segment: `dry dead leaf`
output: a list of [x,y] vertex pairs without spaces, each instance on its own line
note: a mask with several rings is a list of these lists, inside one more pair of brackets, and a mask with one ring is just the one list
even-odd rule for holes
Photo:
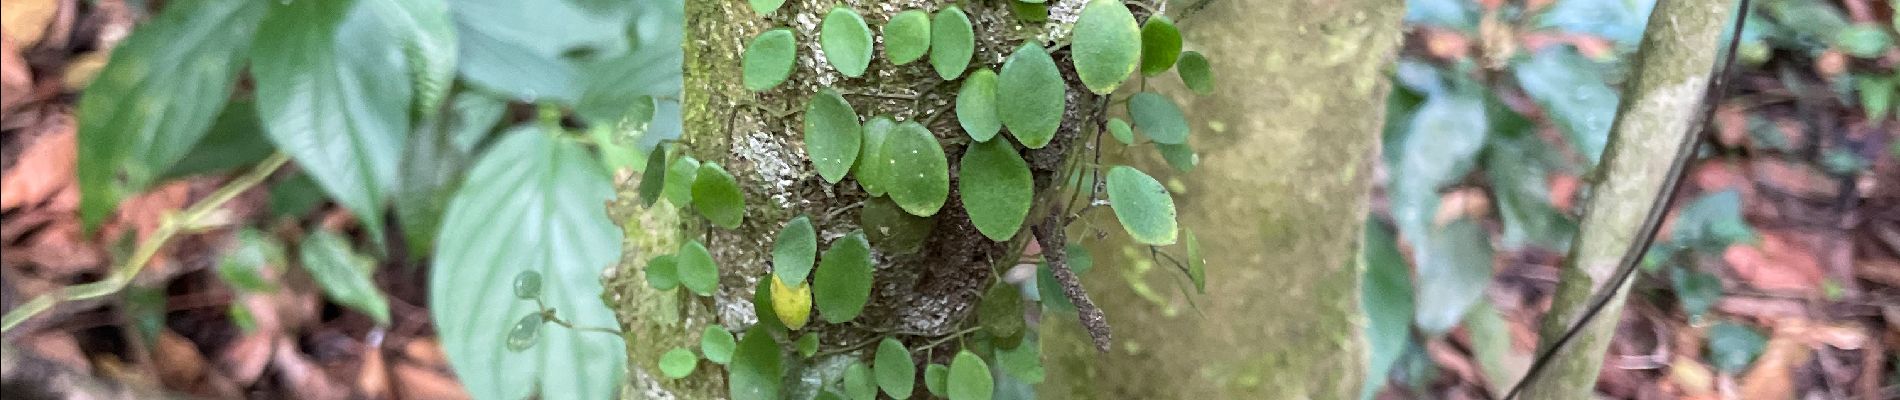
[[1717,107],[1712,118],[1717,142],[1726,147],[1741,147],[1749,137],[1747,126],[1747,110],[1740,105],[1733,103],[1726,103]]
[[1855,264],[1855,273],[1859,278],[1893,287],[1900,287],[1900,260],[1882,259],[1860,259]]
[[409,363],[397,363],[393,369],[395,391],[400,399],[407,400],[464,400],[469,399],[469,395],[461,385],[451,376],[438,372],[432,368],[424,367]]
[[25,335],[20,340],[20,349],[28,350],[34,353],[40,358],[56,362],[73,371],[90,371],[92,367],[84,352],[77,341],[70,332],[55,330],[44,330]]
[[224,350],[219,356],[219,366],[225,375],[237,385],[243,387],[248,387],[256,383],[271,360],[275,336],[260,330],[237,338],[226,345]]
[[169,388],[184,390],[198,386],[206,376],[207,361],[191,341],[170,330],[162,330],[152,350],[153,366],[162,382]]
[[41,40],[47,32],[48,25],[58,14],[60,1],[52,0],[0,0],[0,29],[8,36],[19,42],[20,48],[31,48]]
[[20,54],[21,46],[17,45],[10,35],[0,35],[0,116],[11,117],[11,111],[17,106],[26,102],[32,95],[32,75],[29,65]]
[[1570,210],[1574,207],[1577,195],[1582,186],[1582,181],[1577,176],[1562,174],[1552,174],[1548,180],[1547,184],[1550,200],[1555,208],[1559,210]]
[[1441,196],[1439,206],[1435,213],[1433,221],[1434,226],[1443,226],[1460,218],[1470,218],[1474,220],[1482,220],[1490,211],[1489,197],[1480,189],[1474,188],[1465,188],[1452,191]]
[[387,399],[391,398],[390,378],[381,347],[380,332],[371,334],[376,338],[366,341],[358,347],[362,357],[361,363],[358,368],[354,386],[355,392],[351,397],[362,399]]
[[297,393],[301,398],[309,400],[340,400],[348,398],[349,392],[347,387],[331,378],[321,367],[309,360],[298,349],[294,341],[288,338],[279,338],[276,343],[272,359],[273,370],[280,382],[292,393]]
[[1427,27],[1419,29],[1418,33],[1422,36],[1424,44],[1428,54],[1435,58],[1445,60],[1461,60],[1469,57],[1469,53],[1471,46],[1471,41],[1463,35],[1457,32],[1445,29]]
[[1669,369],[1668,382],[1674,385],[1680,395],[1686,399],[1715,399],[1715,375],[1708,367],[1695,358],[1678,353],[1672,360]]
[[62,73],[61,80],[62,87],[69,91],[78,92],[87,87],[97,74],[108,63],[110,56],[109,52],[101,51],[96,51],[78,55],[69,60]]
[[1758,246],[1744,245],[1731,246],[1724,251],[1723,258],[1741,280],[1751,286],[1766,291],[1804,295],[1817,294],[1823,277],[1823,271],[1813,250],[1796,241],[1800,240],[1778,232],[1765,230],[1760,232],[1761,241]]
[[1808,362],[1812,355],[1812,351],[1800,338],[1787,336],[1778,331],[1767,342],[1766,349],[1754,362],[1740,379],[1740,398],[1756,400],[1796,399],[1795,369]]
[[1757,182],[1781,191],[1812,199],[1831,199],[1838,196],[1839,187],[1834,178],[1830,177],[1812,164],[1791,160],[1783,160],[1771,158],[1758,158],[1748,162],[1749,175]]
[[1849,57],[1837,50],[1830,49],[1825,51],[1816,59],[1814,67],[1815,72],[1824,77],[1831,78],[1836,77],[1844,73],[1849,62]]
[[76,186],[74,181],[76,161],[76,125],[70,114],[54,113],[43,119],[27,133],[22,134],[23,140],[29,140],[13,167],[5,171],[4,180],[0,182],[0,210],[10,210],[21,207],[37,205],[56,196],[70,197],[60,202],[69,204],[53,204],[48,207],[60,210],[71,210],[77,201]]
[[408,341],[402,348],[403,359],[430,368],[447,369],[448,365],[445,354],[441,349],[439,343],[433,338],[419,338]]

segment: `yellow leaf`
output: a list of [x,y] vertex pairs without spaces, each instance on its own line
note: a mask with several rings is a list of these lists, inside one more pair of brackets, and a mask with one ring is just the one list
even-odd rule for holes
[[6,0],[0,10],[0,20],[4,20],[4,35],[13,38],[22,49],[31,48],[43,38],[49,23],[59,12],[59,2],[52,0]]
[[775,275],[771,275],[772,283],[771,297],[774,311],[785,326],[792,330],[797,330],[805,326],[809,319],[813,300],[810,286],[801,281],[796,287],[790,287]]

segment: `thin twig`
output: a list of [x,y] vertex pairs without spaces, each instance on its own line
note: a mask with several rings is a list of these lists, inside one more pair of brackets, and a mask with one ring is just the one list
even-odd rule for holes
[[9,331],[24,321],[48,310],[62,302],[96,298],[116,293],[126,286],[173,236],[202,226],[202,222],[213,216],[223,205],[264,180],[290,159],[286,154],[278,153],[266,159],[249,172],[227,183],[180,214],[166,217],[154,233],[141,242],[127,262],[113,269],[110,275],[98,281],[63,287],[39,296],[7,313],[0,320],[0,332]]

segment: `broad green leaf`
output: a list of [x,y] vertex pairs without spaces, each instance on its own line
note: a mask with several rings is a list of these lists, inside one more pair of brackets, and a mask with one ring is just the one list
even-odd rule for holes
[[655,146],[647,156],[647,162],[641,173],[641,177],[637,189],[639,200],[643,206],[649,206],[659,199],[664,188],[668,157],[666,146]]
[[688,376],[696,369],[699,359],[691,350],[684,348],[673,348],[661,356],[658,365],[664,377],[672,379],[678,379]]
[[828,62],[840,73],[848,77],[859,77],[864,74],[872,57],[873,35],[861,15],[848,7],[840,6],[831,9],[821,23],[820,32],[820,46]]
[[1721,322],[1708,329],[1706,335],[1710,361],[1721,371],[1732,374],[1738,374],[1746,370],[1751,363],[1764,352],[1767,339],[1763,334],[1752,328],[1729,322]]
[[1042,382],[1046,375],[1040,355],[1040,341],[1038,335],[1034,332],[1030,332],[1018,345],[1011,348],[996,350],[995,357],[999,367],[1006,375],[1030,384],[1037,384]]
[[1152,76],[1164,72],[1173,67],[1180,55],[1182,47],[1182,40],[1180,32],[1171,19],[1163,15],[1157,14],[1150,17],[1143,25],[1141,31],[1141,70],[1143,75]]
[[910,214],[926,217],[936,214],[947,199],[949,186],[947,158],[935,137],[928,129],[914,121],[907,121],[899,124],[885,141],[882,158],[886,160],[887,190],[889,197]]
[[1162,246],[1174,244],[1178,235],[1176,211],[1172,197],[1161,183],[1143,172],[1129,166],[1113,166],[1107,174],[1106,183],[1107,196],[1115,215],[1122,226],[1136,242],[1149,245]]
[[1112,137],[1119,142],[1125,145],[1133,145],[1135,141],[1134,133],[1131,126],[1123,119],[1116,117],[1109,120],[1107,124],[1108,130]]
[[1140,129],[1143,135],[1158,143],[1167,144],[1186,144],[1190,129],[1187,120],[1177,105],[1166,96],[1153,92],[1140,92],[1129,98],[1128,111],[1136,127]]
[[408,71],[414,81],[414,115],[423,120],[434,118],[447,98],[457,67],[457,40],[446,0],[356,0],[366,1],[380,21],[389,28],[400,42],[407,61]]
[[248,226],[237,231],[235,235],[236,246],[219,257],[216,270],[218,277],[241,293],[265,293],[275,291],[277,286],[272,277],[279,275],[277,271],[287,260],[281,244],[276,239]]
[[808,217],[801,215],[787,222],[777,235],[772,253],[773,272],[781,279],[790,282],[803,282],[812,269],[817,253],[816,232]]
[[748,0],[750,7],[757,13],[761,15],[771,14],[781,7],[786,0]]
[[412,87],[402,59],[402,46],[374,16],[357,7],[356,1],[301,1],[275,5],[261,27],[252,50],[250,71],[256,83],[258,115],[265,122],[266,132],[279,149],[289,154],[331,197],[358,217],[375,241],[382,241],[381,209],[392,196],[410,126],[408,115]]
[[1895,97],[1900,97],[1900,77],[1892,78],[1884,78],[1868,75],[1856,75],[1856,90],[1859,94],[1859,98],[1862,109],[1868,119],[1875,121],[1881,121],[1893,117],[1888,113],[1894,109]]
[[655,257],[649,261],[645,270],[645,279],[649,286],[658,290],[672,290],[680,284],[678,273],[676,255],[666,254]]
[[946,397],[950,400],[990,400],[993,394],[994,382],[989,367],[981,358],[967,350],[958,353],[954,358],[944,382]]
[[706,327],[702,332],[700,343],[700,351],[706,360],[723,365],[728,364],[731,360],[737,344],[734,335],[721,326],[714,324]]
[[1671,241],[1686,246],[1695,246],[1706,249],[1719,250],[1735,243],[1749,243],[1757,241],[1757,236],[1742,215],[1742,202],[1739,191],[1732,189],[1702,195],[1681,208],[1677,215],[1669,236]]
[[772,308],[778,319],[787,329],[794,330],[801,329],[809,320],[813,301],[812,286],[807,284],[803,281],[796,281],[794,287],[775,275],[771,277],[771,292]]
[[891,338],[886,338],[881,341],[875,355],[873,369],[876,373],[876,380],[879,387],[889,396],[896,399],[908,399],[913,393],[916,376],[916,366],[908,349],[900,342]]
[[574,110],[584,121],[596,126],[611,126],[623,131],[639,131],[642,137],[637,148],[650,148],[660,139],[678,138],[677,99],[682,88],[683,34],[679,25],[684,19],[681,1],[651,1],[647,2],[607,2],[605,8],[622,5],[633,8],[634,23],[628,29],[633,41],[630,49],[616,55],[606,52],[596,54],[593,47],[572,48],[565,58],[578,61],[580,96]]
[[904,65],[922,58],[929,50],[931,38],[930,16],[922,10],[907,10],[892,16],[883,28],[883,34],[886,56],[893,64]]
[[807,155],[820,176],[828,183],[838,183],[851,171],[862,145],[863,128],[853,107],[838,92],[828,89],[822,89],[809,100],[803,117],[804,125],[803,141]]
[[1060,124],[1066,104],[1066,85],[1056,65],[1043,48],[1033,43],[1026,43],[1015,51],[1004,63],[998,76],[997,114],[1001,122],[1026,148],[1039,149],[1047,145],[1053,138]]
[[949,369],[946,365],[933,363],[926,366],[923,374],[927,391],[934,396],[943,397],[947,397],[948,393],[947,382],[948,381]]
[[306,237],[299,245],[299,262],[323,290],[328,299],[369,316],[380,325],[389,325],[389,309],[386,298],[376,287],[372,277],[374,262],[353,252],[346,239],[331,231],[318,231]]
[[992,337],[1008,337],[1017,335],[1022,331],[1026,324],[1024,317],[1020,291],[1014,285],[1006,283],[998,283],[991,287],[981,301],[978,310],[978,321]]
[[1015,148],[1006,141],[975,142],[967,148],[959,164],[959,197],[975,227],[984,235],[994,241],[1005,242],[1014,237],[1021,227],[1033,201],[1034,184],[1028,165],[1016,152]]
[[110,60],[83,92],[78,105],[77,179],[79,183],[82,218],[88,227],[97,227],[124,198],[139,193],[190,151],[217,119],[244,64],[242,58],[270,4],[263,2],[226,0],[195,0],[170,2],[158,16],[139,26],[112,51]]
[[1090,0],[1083,8],[1074,26],[1072,37],[1073,58],[1077,75],[1088,89],[1097,94],[1107,94],[1113,91],[1135,71],[1140,62],[1143,43],[1143,35],[1132,14],[1120,0]]
[[817,334],[812,333],[808,333],[800,336],[796,341],[795,346],[798,354],[802,357],[809,358],[816,354],[819,347],[819,342]]
[[739,188],[735,178],[717,163],[708,161],[700,164],[694,178],[691,190],[691,201],[695,210],[710,221],[714,225],[728,229],[735,229],[743,222],[745,211],[744,194]]
[[258,163],[277,151],[265,136],[261,134],[263,122],[257,118],[255,106],[249,101],[234,101],[223,107],[216,120],[205,135],[184,155],[175,162],[156,179],[160,181],[187,177],[192,175],[228,173]]
[[1483,299],[1485,289],[1491,281],[1493,251],[1487,234],[1478,224],[1468,219],[1460,219],[1433,230],[1427,235],[1412,240],[1420,243],[1416,246],[1417,274],[1417,308],[1414,314],[1414,321],[1422,331],[1434,336],[1444,333],[1455,327],[1473,305]]
[[671,162],[668,168],[662,193],[666,199],[681,208],[692,204],[692,187],[696,180],[700,162],[689,155],[682,155]]
[[394,195],[393,206],[399,226],[412,254],[419,257],[432,251],[448,201],[463,182],[464,175],[475,160],[476,146],[495,125],[505,110],[506,103],[467,90],[453,97],[446,113],[422,122],[409,141],[408,148],[399,163],[401,169]]
[[906,254],[916,251],[929,237],[935,225],[935,218],[914,216],[886,197],[878,197],[866,200],[860,212],[859,225],[866,231],[868,240],[880,250],[897,254]]
[[780,400],[782,370],[780,349],[770,335],[762,331],[747,333],[740,342],[728,371],[728,392],[733,400]]
[[1708,312],[1722,296],[1723,287],[1720,278],[1716,275],[1705,272],[1692,270],[1686,267],[1671,269],[1670,275],[1672,286],[1681,306],[1686,314],[1693,318],[1699,318]]
[[472,395],[484,398],[523,398],[536,386],[544,393],[564,393],[586,398],[610,398],[622,381],[625,357],[592,357],[584,355],[625,354],[624,342],[616,335],[570,329],[551,329],[541,335],[540,342],[524,352],[507,352],[502,333],[519,316],[540,311],[535,302],[517,300],[509,294],[510,278],[524,271],[535,271],[543,276],[542,300],[563,319],[581,327],[617,328],[614,314],[601,300],[600,270],[620,260],[622,232],[606,214],[603,204],[614,198],[612,178],[594,161],[586,148],[531,127],[505,133],[470,169],[467,180],[450,201],[430,268],[430,308],[448,359]]
[[886,140],[896,128],[897,124],[890,116],[879,115],[870,118],[865,122],[863,131],[864,135],[853,173],[862,189],[871,196],[881,196],[886,193],[889,179],[888,160],[884,159],[882,151]]
[[765,91],[777,86],[789,77],[794,68],[796,57],[796,45],[793,33],[789,28],[776,28],[762,33],[753,39],[745,48],[742,61],[743,83],[746,88],[753,91]]
[[772,295],[774,288],[774,279],[758,279],[752,299],[753,308],[757,317],[757,323],[748,330],[779,334],[788,334],[788,329],[781,321],[776,312],[777,307],[773,304],[775,300]]
[[931,24],[930,61],[936,73],[944,80],[953,80],[963,75],[974,53],[974,34],[970,19],[958,6],[948,6],[936,13]]
[[717,288],[719,277],[719,268],[707,248],[697,240],[691,240],[681,246],[676,256],[676,273],[681,284],[693,292],[703,296],[711,296]]
[[[1391,211],[1401,237],[1416,238],[1429,236],[1433,217],[1438,207],[1440,189],[1463,178],[1476,165],[1476,158],[1483,149],[1490,130],[1486,107],[1480,87],[1470,82],[1463,82],[1453,88],[1436,92],[1415,110],[1408,124],[1395,124],[1395,132],[1390,132],[1385,141],[1392,150],[1388,165],[1394,165],[1390,196],[1392,201]],[[1423,247],[1423,241],[1412,241],[1414,249]]]
[[1186,260],[1186,268],[1190,279],[1200,293],[1206,294],[1206,265],[1200,245],[1192,230],[1183,228],[1185,240]]
[[848,398],[852,400],[876,400],[878,387],[872,376],[872,369],[861,362],[852,362],[844,371],[842,383]]
[[818,267],[813,275],[812,293],[817,309],[827,322],[840,323],[853,319],[861,312],[867,301],[872,289],[874,263],[869,246],[862,232],[853,232],[834,241],[824,253]]
[[1364,333],[1369,347],[1370,359],[1361,398],[1368,399],[1386,384],[1390,371],[1403,355],[1411,339],[1411,325],[1414,313],[1413,292],[1409,267],[1399,250],[1393,233],[1383,225],[1369,220],[1365,225],[1364,244],[1359,255],[1359,262],[1363,265],[1361,295],[1361,306],[1367,317]]
[[1869,24],[1854,24],[1838,31],[1833,39],[1833,43],[1845,53],[1859,58],[1876,58],[1885,53],[1894,43],[1893,38],[1877,25]]
[[270,209],[272,218],[300,217],[308,214],[325,202],[321,190],[309,176],[300,172],[284,180],[270,185]]
[[[639,11],[671,2],[623,3],[564,1],[542,2],[523,2],[511,0],[457,0],[450,3],[458,44],[459,77],[472,84],[526,102],[551,101],[568,104],[579,104],[589,82],[590,69],[614,65],[592,65],[607,61],[658,61],[661,57],[645,57],[633,60],[622,59],[632,48],[628,26]],[[627,80],[625,74],[612,74],[613,80]]]
[[1477,27],[1478,14],[1476,10],[1476,4],[1458,0],[1413,0],[1407,2],[1404,22],[1470,31]]
[[964,79],[956,100],[955,110],[959,123],[965,132],[978,142],[987,142],[996,136],[1002,126],[997,114],[997,75],[987,68],[981,68]]
[[1182,53],[1176,63],[1176,71],[1186,87],[1195,92],[1204,95],[1213,93],[1214,88],[1213,77],[1211,66],[1205,56],[1196,51],[1187,51]]
[[1606,83],[1608,79],[1594,63],[1567,47],[1559,46],[1538,53],[1511,68],[1520,87],[1547,112],[1562,130],[1566,138],[1591,164],[1595,164],[1607,143],[1609,131],[1615,115],[1619,97],[1616,91]]
[[458,93],[452,100],[452,116],[453,142],[457,149],[468,154],[475,154],[483,142],[488,139],[491,133],[507,111],[508,104],[505,100],[483,93],[470,90]]
[[[1566,249],[1576,230],[1576,223],[1552,204],[1548,198],[1546,161],[1539,158],[1543,153],[1553,153],[1541,138],[1531,135],[1507,137],[1494,133],[1487,141],[1483,157],[1485,175],[1490,181],[1499,216],[1503,223],[1503,230],[1500,242],[1502,248],[1517,249],[1532,245],[1559,250]],[[1495,115],[1501,110],[1493,109]]]
[[[1655,2],[1589,1],[1556,2],[1535,16],[1533,24],[1537,28],[1553,28],[1565,31],[1593,35],[1610,39],[1623,46],[1634,45],[1641,37]],[[1475,26],[1479,10],[1470,3],[1452,0],[1437,2],[1448,16],[1459,15],[1460,25],[1444,25],[1470,32]],[[1454,6],[1459,14],[1453,14]],[[1778,1],[1769,3],[1783,3]]]
[[1199,156],[1194,152],[1189,144],[1175,144],[1155,143],[1156,150],[1171,167],[1182,172],[1192,172],[1199,162]]
[[[1520,353],[1514,350],[1511,328],[1499,311],[1488,302],[1480,301],[1475,305],[1463,322],[1473,357],[1489,382],[1516,382],[1520,381],[1532,360],[1533,353]],[[1497,385],[1492,388],[1494,395],[1501,395],[1510,388]]]

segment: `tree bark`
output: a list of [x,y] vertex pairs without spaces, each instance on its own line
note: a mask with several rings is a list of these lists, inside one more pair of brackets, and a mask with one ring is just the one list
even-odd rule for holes
[[[1363,227],[1389,81],[1386,76],[1399,42],[1403,2],[1396,0],[1306,0],[1259,2],[1210,0],[1174,3],[1189,49],[1206,53],[1215,69],[1216,91],[1207,97],[1190,94],[1169,76],[1150,79],[1148,84],[1178,100],[1193,122],[1193,144],[1203,160],[1196,170],[1161,180],[1179,182],[1178,205],[1181,223],[1198,236],[1208,266],[1207,295],[1177,296],[1175,270],[1164,261],[1152,261],[1147,250],[1115,239],[1091,246],[1098,268],[1083,279],[1115,327],[1115,348],[1099,355],[1081,334],[1073,315],[1044,317],[1047,380],[1039,393],[1043,398],[1357,399],[1368,360],[1362,330],[1366,320],[1359,304],[1360,269],[1354,262]],[[1170,171],[1153,156],[1136,161],[1147,172]],[[1111,215],[1097,212],[1095,226],[1116,226]]]
[[1618,291],[1599,315],[1582,328],[1574,340],[1554,357],[1542,377],[1536,377],[1524,391],[1527,399],[1594,399],[1594,389],[1605,352],[1617,327],[1629,281],[1610,282],[1624,253],[1641,228],[1646,214],[1662,190],[1684,134],[1695,122],[1718,51],[1717,41],[1728,20],[1728,0],[1661,0],[1652,13],[1636,58],[1634,77],[1626,87],[1600,167],[1591,176],[1595,182],[1580,225],[1580,233],[1562,269],[1560,283],[1542,327],[1543,347],[1549,347],[1585,310],[1592,293],[1608,290]]

